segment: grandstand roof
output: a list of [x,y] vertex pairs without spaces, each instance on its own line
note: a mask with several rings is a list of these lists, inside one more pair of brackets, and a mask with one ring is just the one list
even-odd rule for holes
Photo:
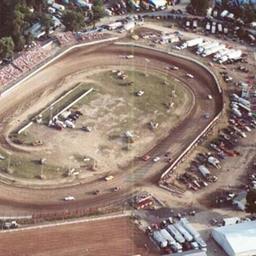
[[215,228],[212,232],[212,236],[216,241],[223,249],[230,256],[251,256],[256,254],[256,221],[250,221],[242,223]]

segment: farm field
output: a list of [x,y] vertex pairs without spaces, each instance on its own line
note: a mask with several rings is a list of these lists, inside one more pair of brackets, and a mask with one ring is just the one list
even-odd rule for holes
[[[62,226],[44,228],[24,231],[1,233],[0,236],[1,241],[0,246],[1,254],[7,256],[19,255],[34,256],[68,256],[72,255],[79,256],[95,256],[106,256],[110,251],[112,256],[129,256],[138,254],[143,255],[158,255],[157,251],[152,244],[146,235],[141,231],[126,217],[114,219],[80,223],[76,224],[60,225]],[[21,240],[26,241],[26,243],[20,243]],[[148,249],[144,248],[147,243]],[[147,253],[149,249],[151,253]]]

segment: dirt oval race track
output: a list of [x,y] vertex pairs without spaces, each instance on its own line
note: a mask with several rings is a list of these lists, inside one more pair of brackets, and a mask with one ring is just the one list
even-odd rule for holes
[[[222,95],[218,90],[216,82],[208,71],[199,65],[185,59],[163,53],[153,50],[135,47],[121,46],[110,44],[100,45],[80,48],[73,50],[60,58],[26,81],[21,84],[4,97],[0,97],[0,120],[8,120],[21,103],[30,102],[47,88],[53,87],[66,77],[80,71],[84,71],[99,67],[126,65],[143,68],[145,64],[145,58],[150,59],[149,69],[153,69],[166,72],[165,67],[169,65],[175,65],[181,68],[177,71],[168,70],[170,77],[178,78],[182,83],[192,91],[195,98],[195,103],[191,108],[189,115],[171,131],[168,137],[161,141],[150,152],[151,156],[164,154],[171,147],[174,160],[197,136],[222,109]],[[91,184],[82,184],[66,188],[44,189],[40,189],[22,188],[0,183],[0,215],[13,213],[17,214],[32,214],[36,212],[47,212],[71,209],[97,207],[107,203],[115,202],[125,199],[127,194],[131,192],[134,187],[149,182],[157,182],[163,170],[150,162],[145,162],[137,161],[134,170],[116,176],[115,179],[107,183],[103,181]],[[119,193],[106,193],[95,196],[88,192],[103,186],[109,188],[114,186],[118,186],[122,188]],[[1,141],[1,146],[6,148],[4,134],[11,120],[2,123],[0,127]],[[76,197],[76,200],[72,202],[63,202],[62,198],[67,195],[72,195]],[[120,56],[132,54],[136,57],[133,59],[120,61]],[[187,79],[185,73],[190,73],[194,75],[194,79]],[[211,101],[207,97],[210,93],[214,97]],[[205,113],[209,113],[209,119],[204,118]],[[135,180],[129,181],[129,176],[134,176]]]

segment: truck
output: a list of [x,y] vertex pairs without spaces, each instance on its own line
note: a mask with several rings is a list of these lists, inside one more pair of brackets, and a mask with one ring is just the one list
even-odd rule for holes
[[164,238],[159,230],[157,230],[153,232],[152,236],[153,240],[157,243],[160,248],[164,248],[168,246],[168,241]]
[[169,232],[165,229],[161,229],[160,232],[163,238],[167,240],[169,245],[172,245],[176,243],[175,239],[173,238]]
[[181,233],[172,225],[168,225],[167,228],[168,232],[175,238],[175,240],[182,244],[185,243],[185,240]]
[[183,49],[190,47],[196,46],[197,45],[203,42],[204,41],[203,38],[195,38],[190,40],[189,40],[183,43],[180,48]]
[[223,44],[219,44],[221,45],[218,45],[214,47],[210,48],[206,50],[202,53],[202,56],[205,57],[209,56],[219,51],[220,50],[225,49],[226,46]]

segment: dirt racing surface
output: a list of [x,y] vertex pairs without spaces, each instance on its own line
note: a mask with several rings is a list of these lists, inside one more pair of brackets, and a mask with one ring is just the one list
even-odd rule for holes
[[148,255],[157,255],[157,251],[148,237],[137,228],[128,218],[123,217],[114,219],[88,222],[73,224],[63,225],[56,227],[52,227],[14,232],[0,233],[0,247],[1,255],[10,256],[84,256],[104,256],[108,255],[117,256]]
[[[60,87],[60,82],[68,76],[76,72],[102,67],[124,65],[123,60],[120,64],[120,57],[128,54],[132,54],[136,57],[131,60],[125,60],[125,65],[144,68],[145,57],[150,59],[149,69],[160,71],[165,69],[167,65],[176,65],[181,69],[177,71],[168,71],[170,77],[177,78],[193,93],[196,100],[192,107],[188,116],[176,127],[170,131],[168,136],[157,144],[152,150],[148,149],[152,158],[159,155],[163,157],[167,150],[171,150],[173,159],[178,156],[183,149],[188,146],[216,115],[219,111],[221,107],[221,98],[214,81],[211,76],[206,70],[199,66],[194,64],[187,60],[150,50],[123,46],[108,45],[103,47],[101,46],[84,48],[70,52],[51,65],[22,84],[8,95],[1,99],[0,116],[4,122],[0,130],[2,135],[1,142],[5,146],[6,141],[4,135],[23,118],[31,114],[31,105],[34,112],[40,109],[57,95],[53,93],[45,97],[45,91],[50,90],[58,93],[69,88]],[[101,202],[109,202],[115,198],[121,197],[124,190],[134,188],[139,183],[147,181],[157,181],[166,162],[162,161],[158,162],[159,163],[136,161],[131,170],[123,172],[115,176],[113,180],[106,183],[102,178],[97,180],[91,184],[81,184],[75,187],[67,188],[35,190],[31,194],[31,189],[14,187],[2,184],[0,185],[1,197],[0,201],[2,206],[0,210],[4,213],[7,209],[27,211],[33,213],[38,210],[46,209],[50,211],[58,209],[85,207],[89,207]],[[63,202],[63,197],[68,195],[73,195],[77,200],[71,203]],[[121,186],[120,192],[113,195],[110,190],[115,186]],[[91,192],[98,188],[102,189],[101,193],[96,198]],[[195,79],[191,80],[186,78],[186,72],[194,75]],[[207,94],[212,94],[214,99],[210,101],[207,99]],[[209,119],[204,118],[205,111],[208,113]],[[19,112],[15,114],[15,110]]]

